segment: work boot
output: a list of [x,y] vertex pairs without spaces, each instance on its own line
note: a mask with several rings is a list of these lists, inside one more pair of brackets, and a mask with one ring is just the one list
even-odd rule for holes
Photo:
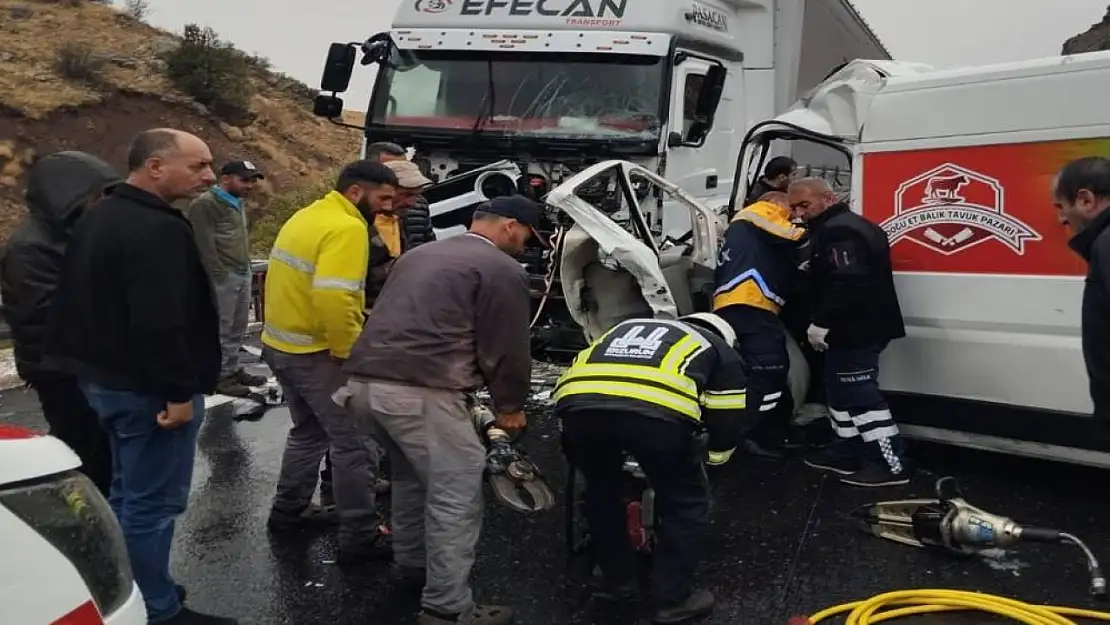
[[652,622],[658,624],[677,624],[688,620],[707,616],[712,612],[715,601],[712,594],[704,590],[694,590],[685,602],[676,606],[659,609],[652,618]]
[[310,527],[318,527],[338,524],[338,515],[334,506],[318,506],[311,504],[299,511],[288,511],[277,508],[272,508],[268,521],[268,528],[272,531],[283,531],[298,530]]
[[215,391],[219,394],[235,397],[248,397],[251,393],[250,388],[246,386],[238,380],[235,374],[231,374],[222,377],[218,380]]
[[507,606],[489,605],[475,605],[468,619],[461,613],[451,614],[440,613],[424,608],[417,618],[418,625],[441,625],[457,623],[469,625],[510,625],[513,621],[513,610]]
[[897,486],[909,484],[910,480],[908,471],[903,467],[901,471],[895,473],[888,465],[871,462],[864,462],[863,467],[857,471],[841,477],[840,481],[845,484],[861,487],[874,487]]
[[838,474],[844,476],[853,474],[862,468],[861,451],[856,441],[849,439],[841,441],[834,445],[817,450],[806,457],[805,464],[809,467]]
[[391,560],[393,556],[392,538],[387,527],[381,526],[375,531],[375,536],[366,542],[347,545],[339,544],[336,560],[337,564],[345,566],[354,565],[354,566]]
[[235,619],[204,614],[194,611],[186,607],[182,607],[180,611],[172,617],[166,620],[158,621],[159,625],[238,625],[239,621]]
[[264,376],[252,374],[243,369],[239,369],[232,376],[237,382],[248,387],[261,386],[268,382],[268,378]]

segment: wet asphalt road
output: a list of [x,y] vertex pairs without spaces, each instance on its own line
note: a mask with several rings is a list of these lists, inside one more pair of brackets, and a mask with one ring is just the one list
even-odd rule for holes
[[[1028,547],[995,560],[961,560],[872,538],[850,527],[841,516],[850,508],[868,501],[931,495],[932,483],[939,475],[957,475],[971,503],[1030,523],[1057,527],[1077,534],[1110,563],[1110,487],[1110,473],[939,447],[914,448],[922,472],[910,489],[853,490],[794,461],[778,462],[740,457],[725,470],[715,491],[715,507],[699,581],[718,597],[718,609],[705,624],[780,624],[793,614],[808,613],[838,603],[903,588],[955,588],[1002,594],[1028,601],[1107,609],[1088,598],[1086,569],[1078,552],[1070,548]],[[419,600],[399,592],[382,567],[345,571],[334,565],[334,537],[325,532],[276,539],[267,535],[265,521],[277,476],[288,419],[285,409],[274,409],[258,422],[235,422],[226,407],[211,412],[201,433],[190,507],[178,523],[173,567],[194,608],[237,617],[245,625],[399,625],[413,623]],[[561,507],[535,519],[490,506],[473,579],[478,600],[513,604],[519,625],[607,624],[620,622],[589,607],[579,582],[568,579],[563,548],[563,515]],[[562,491],[563,470],[550,413],[542,402],[532,406],[529,451]],[[0,421],[42,428],[33,395],[14,390],[0,394]],[[987,617],[944,615],[906,623],[996,623]]]

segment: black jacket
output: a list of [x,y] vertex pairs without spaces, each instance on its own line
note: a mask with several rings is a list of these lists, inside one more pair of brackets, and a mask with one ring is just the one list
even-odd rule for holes
[[881,344],[905,336],[905,327],[894,283],[888,238],[882,229],[851,210],[846,204],[841,203],[832,206],[809,223],[812,240],[810,266],[814,295],[812,323],[830,330],[826,340],[830,346],[853,347]]
[[20,377],[30,382],[65,377],[63,373],[44,365],[42,359],[51,302],[60,277],[63,260],[73,225],[94,196],[122,181],[115,170],[99,158],[82,152],[66,151],[49,155],[36,162],[30,173],[25,197],[29,213],[12,235],[0,259],[0,290],[6,319],[12,331],[16,366]]
[[1094,222],[1070,241],[1070,246],[1087,261],[1089,267],[1083,294],[1081,319],[1083,352],[1090,383],[1090,391],[1094,407],[1094,415],[1103,427],[1104,432],[1110,433],[1110,210],[1106,210],[1096,218]]
[[212,286],[199,257],[191,226],[183,214],[161,199],[132,185],[120,184],[95,210],[87,212],[74,228],[52,310],[47,355],[68,372],[90,382],[176,402],[186,401],[195,394],[211,392],[215,386],[221,362],[218,317]]
[[752,186],[749,190],[748,194],[744,201],[745,207],[755,203],[764,195],[770,192],[783,191],[783,189],[776,188],[772,186],[761,176]]
[[422,196],[417,199],[416,204],[405,212],[402,218],[403,249],[407,251],[427,242],[435,241],[436,237],[433,229],[428,201]]

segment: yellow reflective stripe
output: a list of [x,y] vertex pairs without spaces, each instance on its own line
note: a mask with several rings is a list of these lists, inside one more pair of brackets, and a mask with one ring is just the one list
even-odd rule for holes
[[683,363],[688,357],[703,345],[691,335],[687,335],[675,343],[664,358],[659,368],[662,371],[678,373]]
[[318,289],[335,290],[358,292],[364,289],[364,282],[359,280],[355,280],[339,278],[329,278],[317,277],[313,279],[312,288]]
[[584,363],[572,366],[564,375],[562,379],[569,381],[576,378],[600,376],[632,378],[653,381],[668,387],[672,387],[679,391],[684,391],[692,397],[697,396],[698,392],[696,384],[692,379],[668,373],[653,367],[640,365]]
[[740,410],[746,408],[746,391],[726,391],[722,392],[706,391],[701,396],[701,402],[704,407],[708,409],[719,409],[723,410],[734,409]]
[[287,265],[299,271],[310,274],[315,273],[315,265],[310,261],[300,258],[285,250],[275,247],[271,249],[270,259],[278,261]]
[[265,323],[263,327],[265,333],[276,340],[292,345],[313,346],[316,342],[315,338],[310,335],[286,331],[278,328],[269,323]]
[[735,447],[725,451],[709,451],[708,465],[712,466],[718,466],[727,463],[731,458],[735,451]]
[[568,381],[557,388],[553,397],[555,402],[572,395],[593,394],[632,398],[668,408],[696,420],[701,420],[701,407],[696,401],[678,394],[655,388],[627,382],[611,381]]

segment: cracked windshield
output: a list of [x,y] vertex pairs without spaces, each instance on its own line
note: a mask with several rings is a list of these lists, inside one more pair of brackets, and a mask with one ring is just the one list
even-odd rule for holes
[[403,51],[393,59],[397,69],[387,69],[376,87],[371,122],[379,124],[441,130],[493,132],[556,139],[655,140],[659,137],[664,94],[664,59],[640,55],[473,53],[442,51]]

